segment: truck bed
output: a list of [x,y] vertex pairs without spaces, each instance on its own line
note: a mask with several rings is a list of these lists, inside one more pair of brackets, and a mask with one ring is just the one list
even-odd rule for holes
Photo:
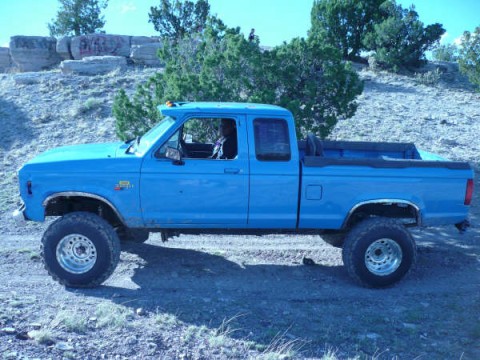
[[336,141],[322,141],[310,134],[307,140],[299,143],[302,184],[299,223],[300,228],[338,229],[345,225],[345,214],[349,213],[359,204],[366,204],[387,199],[392,203],[401,203],[408,204],[417,209],[418,215],[417,225],[439,225],[464,221],[467,207],[464,202],[468,179],[473,179],[473,173],[469,163],[449,161],[436,155],[420,151],[411,143],[375,143]]
[[460,162],[450,161],[433,154],[418,150],[413,143],[364,142],[334,141],[322,141],[316,137],[309,135],[308,141],[299,141],[300,158],[304,166],[309,167],[322,167],[334,165],[366,166],[377,168],[406,168],[411,167],[461,169],[471,169],[470,165],[466,162]]

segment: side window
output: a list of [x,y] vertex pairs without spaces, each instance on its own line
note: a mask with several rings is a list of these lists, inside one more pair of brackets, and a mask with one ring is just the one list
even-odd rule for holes
[[219,135],[220,119],[215,118],[211,119],[193,118],[187,121],[184,125],[183,130],[183,138],[186,144],[192,144],[197,143],[204,144],[214,144],[217,139],[218,139]]
[[155,157],[160,158],[165,157],[167,147],[172,147],[181,151],[183,159],[202,159],[231,160],[236,158],[238,150],[237,130],[235,118],[218,118],[189,118],[183,125],[165,144],[156,152]]
[[287,122],[283,119],[255,119],[253,123],[254,128],[255,150],[257,160],[264,161],[289,161],[291,157],[290,142]]

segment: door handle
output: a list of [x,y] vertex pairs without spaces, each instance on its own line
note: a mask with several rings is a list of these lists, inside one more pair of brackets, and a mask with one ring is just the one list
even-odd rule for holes
[[225,170],[224,168],[224,173],[231,174],[236,174],[240,173],[240,169],[236,168],[226,168]]

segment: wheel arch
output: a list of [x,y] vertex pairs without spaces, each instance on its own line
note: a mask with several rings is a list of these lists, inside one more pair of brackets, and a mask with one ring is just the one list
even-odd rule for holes
[[69,191],[67,192],[60,192],[54,193],[45,198],[42,204],[44,208],[44,216],[62,216],[68,213],[79,211],[84,211],[97,214],[111,224],[112,226],[125,225],[125,222],[123,218],[112,202],[102,196],[93,193]]
[[348,229],[366,217],[373,216],[380,216],[390,218],[399,218],[410,219],[413,221],[407,224],[413,226],[421,226],[422,222],[420,207],[412,201],[401,199],[374,199],[372,200],[362,201],[353,206],[348,213],[343,223],[342,228],[344,230]]

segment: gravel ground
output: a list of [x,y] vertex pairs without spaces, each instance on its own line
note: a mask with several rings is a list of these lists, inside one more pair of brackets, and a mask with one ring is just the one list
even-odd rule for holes
[[[472,228],[462,236],[452,227],[415,230],[419,253],[417,267],[406,279],[394,287],[381,290],[362,289],[352,283],[343,267],[340,250],[332,247],[315,236],[182,236],[163,245],[156,234],[144,244],[124,244],[120,266],[102,287],[86,290],[65,289],[48,278],[39,257],[39,240],[45,224],[32,224],[22,229],[16,228],[9,217],[18,202],[15,171],[22,163],[48,148],[65,144],[110,141],[115,139],[111,107],[114,95],[121,86],[130,91],[151,74],[153,70],[138,70],[96,77],[66,77],[55,71],[35,74],[28,85],[17,84],[18,74],[0,75],[0,99],[2,174],[0,190],[0,231],[2,244],[0,252],[0,353],[5,358],[70,358],[74,359],[123,358],[205,359],[250,358],[281,359],[292,357],[304,358],[431,359],[480,359],[480,230],[476,226],[480,214],[479,197],[475,197],[471,210]],[[455,73],[447,72],[436,87],[421,85],[412,77],[360,70],[366,86],[355,117],[340,121],[331,139],[414,142],[421,148],[453,159],[470,161],[476,168],[479,145],[480,99]],[[315,262],[311,267],[301,264],[305,255]]]

